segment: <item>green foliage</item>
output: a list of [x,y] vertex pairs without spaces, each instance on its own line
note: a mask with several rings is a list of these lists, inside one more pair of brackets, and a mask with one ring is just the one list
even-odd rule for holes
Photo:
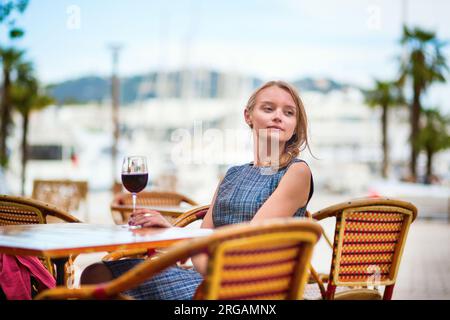
[[32,111],[44,108],[54,102],[52,98],[44,93],[41,92],[39,84],[34,74],[33,65],[29,62],[25,62],[22,61],[16,66],[15,70],[17,74],[15,81],[10,85],[10,100],[12,105],[22,115],[22,159],[22,195],[24,192],[26,166],[28,159],[27,150],[28,146],[27,137],[29,122],[29,116]]
[[1,23],[11,15],[13,11],[17,11],[21,13],[23,13],[28,5],[29,1],[27,0],[12,0],[6,1],[2,0],[0,4],[0,23]]
[[402,105],[406,103],[400,87],[398,82],[392,81],[383,81],[375,80],[375,88],[365,91],[365,100],[368,105],[372,107],[386,106],[386,107],[398,105]]
[[24,54],[24,50],[19,50],[13,47],[5,48],[1,48],[0,46],[0,58],[4,72],[6,72],[10,73],[13,68],[17,65],[22,58]]
[[373,89],[364,91],[365,101],[370,107],[381,107],[382,110],[380,119],[382,140],[381,145],[383,153],[383,161],[381,169],[381,173],[383,177],[387,177],[388,173],[389,158],[388,155],[389,152],[388,147],[388,134],[387,130],[388,124],[388,112],[390,107],[397,106],[405,104],[405,100],[403,96],[401,88],[397,82],[391,81],[383,81],[375,80],[375,85]]
[[447,44],[439,40],[434,32],[424,30],[417,27],[411,28],[404,26],[401,41],[400,41],[407,53],[401,61],[399,83],[404,86],[408,79],[411,84],[411,91],[413,95],[410,102],[411,118],[411,134],[410,138],[411,148],[410,168],[411,172],[411,176],[414,180],[417,175],[416,170],[417,157],[419,152],[418,148],[418,137],[421,131],[420,124],[420,115],[422,111],[422,96],[434,82],[446,82],[446,76],[449,70],[445,57],[442,53],[442,48]]
[[14,28],[9,31],[9,37],[12,38],[19,38],[23,36],[24,35],[24,31],[22,29],[16,28]]
[[12,17],[14,12],[23,13],[27,7],[29,2],[28,0],[2,0],[0,3],[0,24],[4,23],[8,25],[9,29],[9,38],[18,38],[23,36],[24,32],[23,30],[15,26],[15,19]]
[[39,110],[55,102],[53,98],[40,91],[38,80],[35,78],[32,64],[28,62],[23,62],[17,66],[17,78],[11,88],[11,101],[13,105],[24,117],[34,110]]
[[8,159],[6,144],[7,139],[12,123],[12,108],[10,99],[11,85],[11,76],[12,72],[20,62],[23,56],[24,52],[13,48],[0,48],[0,60],[2,64],[2,88],[0,106],[0,164],[3,168],[7,165]]
[[445,74],[449,71],[445,57],[442,53],[442,48],[447,44],[438,39],[435,33],[423,30],[419,28],[409,29],[404,25],[403,34],[400,43],[405,46],[407,52],[407,56],[403,61],[400,68],[401,72],[400,83],[404,84],[407,78],[411,78],[413,85],[418,87],[421,90],[425,90],[434,82],[446,82]]
[[[0,47],[0,56],[3,70],[2,95],[0,105],[0,166],[7,167],[8,159],[6,144],[7,136],[9,133],[9,128],[11,125],[11,113],[10,92],[11,86],[10,82],[11,74],[16,62],[20,60],[24,52],[13,48],[6,48]],[[8,36],[12,39],[23,37],[24,31],[20,28],[16,27],[16,21],[14,15],[15,12],[22,14],[27,7],[29,2],[28,0],[0,0],[0,25],[5,24],[8,30]]]
[[423,110],[423,115],[424,125],[420,133],[416,142],[417,149],[433,154],[444,150],[450,148],[450,136],[449,132],[450,124],[450,118],[441,114],[438,108],[434,108],[430,109]]

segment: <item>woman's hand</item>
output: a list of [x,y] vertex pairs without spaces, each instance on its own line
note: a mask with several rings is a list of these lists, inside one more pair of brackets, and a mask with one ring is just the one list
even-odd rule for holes
[[136,209],[130,216],[128,223],[130,226],[153,227],[161,227],[165,228],[172,227],[174,226],[162,216],[158,211],[146,209],[140,208],[142,209]]

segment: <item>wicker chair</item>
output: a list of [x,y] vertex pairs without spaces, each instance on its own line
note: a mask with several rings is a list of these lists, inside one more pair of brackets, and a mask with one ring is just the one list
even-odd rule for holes
[[[108,254],[101,259],[104,261],[113,261],[125,258],[144,258],[148,256],[153,256],[156,250],[152,249],[151,250],[141,249],[128,249],[126,250],[119,250],[112,252]],[[186,212],[180,215],[173,223],[174,226],[179,227],[184,227],[196,221],[203,219],[209,209],[209,205],[204,205],[206,206],[197,207]]]
[[[195,201],[181,194],[173,192],[145,191],[138,193],[136,205],[149,206],[178,206],[184,203],[194,206],[198,205]],[[121,224],[126,223],[131,213],[130,207],[132,204],[132,194],[125,192],[120,192],[115,195],[111,205],[111,211],[115,224]],[[176,217],[168,215],[168,218],[173,221]],[[127,206],[122,209],[121,206]]]
[[[17,197],[5,195],[0,195],[0,226],[5,225],[39,224],[47,224],[50,217],[56,220],[73,223],[81,222],[80,220],[58,208],[41,201],[21,197]],[[54,266],[49,257],[39,257],[39,258],[52,275],[56,277],[56,271]],[[71,265],[74,257],[71,257],[66,265],[66,269],[65,276],[66,282],[73,280],[73,276]]]
[[32,198],[38,200],[51,204],[64,211],[73,213],[78,210],[82,201],[87,201],[88,185],[87,181],[61,180],[33,180],[33,187]]
[[[336,224],[333,244],[326,238],[333,251],[332,261],[329,276],[318,274],[312,267],[311,275],[318,284],[323,299],[356,300],[381,299],[388,300],[392,299],[394,287],[410,224],[414,221],[417,215],[417,209],[412,203],[385,198],[371,199],[359,199],[338,204],[328,207],[313,214],[312,218],[318,221],[327,218],[336,217]],[[379,286],[385,286],[383,297],[378,289]],[[345,290],[336,294],[336,288]],[[324,283],[328,283],[326,290]],[[374,289],[367,289],[373,285]]]
[[42,292],[36,299],[121,299],[128,298],[121,293],[135,287],[153,275],[157,274],[178,261],[202,253],[208,253],[208,271],[202,284],[197,290],[195,298],[231,300],[244,299],[301,299],[308,276],[308,269],[314,246],[320,237],[322,229],[316,222],[293,218],[279,218],[251,224],[245,223],[218,228],[211,236],[183,241],[173,246],[156,260],[148,259],[112,281],[96,285],[87,285],[77,289],[69,289],[60,287]]

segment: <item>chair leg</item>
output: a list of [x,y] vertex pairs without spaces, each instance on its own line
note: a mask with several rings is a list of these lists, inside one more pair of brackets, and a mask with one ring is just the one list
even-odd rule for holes
[[334,298],[335,293],[336,289],[336,286],[332,285],[330,283],[327,285],[326,300],[333,300]]
[[394,287],[395,286],[394,284],[392,285],[386,286],[384,292],[383,296],[383,300],[391,300],[393,295]]

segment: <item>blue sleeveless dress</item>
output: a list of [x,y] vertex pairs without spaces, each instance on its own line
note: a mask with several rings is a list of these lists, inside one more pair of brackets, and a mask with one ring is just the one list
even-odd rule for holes
[[[252,163],[231,167],[227,172],[219,187],[213,210],[213,222],[216,227],[239,223],[251,220],[258,210],[274,191],[277,187],[281,179],[292,163],[305,161],[294,158],[287,166],[274,172],[267,167],[254,167]],[[139,286],[124,293],[137,299],[158,300],[190,300],[203,279],[202,275],[194,270],[188,270],[175,267],[171,267],[148,280]],[[142,259],[127,259],[103,263],[111,270],[114,277],[118,277],[142,261]],[[311,177],[310,190],[307,204],[295,212],[294,216],[301,217],[305,215],[307,205],[312,196],[314,189],[312,175]]]

